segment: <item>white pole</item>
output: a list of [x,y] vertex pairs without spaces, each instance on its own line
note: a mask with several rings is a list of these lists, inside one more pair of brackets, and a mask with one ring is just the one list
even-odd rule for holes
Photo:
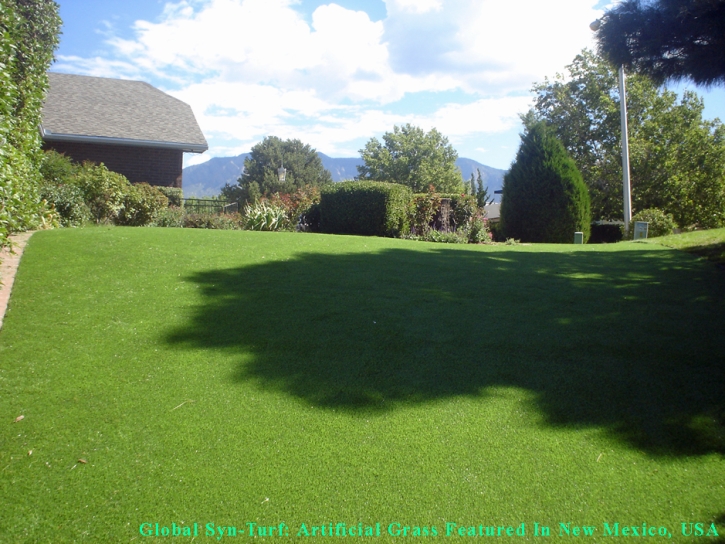
[[626,233],[628,229],[631,220],[631,202],[630,179],[630,172],[628,142],[627,117],[626,99],[625,78],[623,64],[619,69],[619,86],[621,118],[622,157],[623,175],[624,224]]

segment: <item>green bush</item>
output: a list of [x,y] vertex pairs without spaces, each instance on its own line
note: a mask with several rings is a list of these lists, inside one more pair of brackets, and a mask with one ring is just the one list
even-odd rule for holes
[[359,181],[337,183],[322,190],[320,205],[321,223],[322,231],[328,233],[370,235],[395,237],[408,232],[412,192],[408,187],[399,184]]
[[182,188],[162,186],[156,186],[156,189],[162,193],[166,197],[168,201],[168,206],[182,207],[183,203],[183,192]]
[[116,222],[120,213],[123,208],[126,195],[131,189],[131,185],[123,175],[109,171],[104,164],[96,165],[90,162],[84,162],[79,168],[73,181],[83,192],[85,202],[90,209],[93,220],[98,223],[107,222]]
[[184,226],[184,212],[182,208],[174,206],[170,206],[160,210],[155,216],[150,226],[161,227],[175,227],[180,228]]
[[124,196],[123,202],[123,206],[119,212],[116,222],[121,225],[134,226],[145,226],[151,224],[156,214],[169,206],[167,197],[155,187],[151,186],[146,183],[138,183],[130,186]]
[[59,222],[62,227],[79,227],[91,220],[91,213],[89,208],[85,203],[83,193],[79,187],[70,183],[54,185],[50,183],[42,186],[40,193],[41,198],[51,205],[59,217]]
[[456,228],[466,225],[478,212],[478,207],[476,197],[472,195],[454,193],[452,194],[442,194],[440,198],[448,198],[451,202],[451,206],[453,223]]
[[557,243],[573,243],[574,232],[584,232],[584,243],[589,239],[591,219],[589,193],[579,171],[561,143],[542,121],[531,126],[522,137],[522,141],[515,160],[504,179],[500,221],[506,237],[519,239],[524,242]]
[[244,227],[249,230],[266,231],[281,231],[290,229],[291,223],[287,210],[283,206],[271,203],[264,200],[260,200],[253,204],[246,204],[244,211]]
[[18,1],[0,0],[0,247],[6,246],[8,234],[52,224],[55,217],[40,196],[41,175],[39,169],[42,161],[41,140],[38,129],[41,121],[41,111],[48,84],[47,71],[53,59],[53,53],[58,42],[61,21],[58,15],[58,6],[53,0],[28,0]]
[[629,224],[629,229],[627,233],[627,239],[632,239],[634,234],[634,223],[638,221],[648,222],[648,238],[668,235],[673,233],[673,230],[677,227],[672,214],[666,214],[662,211],[656,208],[652,208],[643,210],[634,215]]
[[241,229],[243,219],[238,213],[234,214],[195,213],[189,213],[182,216],[182,226],[185,228],[198,228],[224,230],[237,230]]
[[427,193],[414,194],[412,198],[412,203],[409,209],[409,216],[410,229],[413,234],[421,236],[431,229],[434,219],[440,210],[441,200],[441,196],[437,193],[431,184]]
[[595,223],[591,225],[591,235],[588,241],[589,244],[606,243],[615,243],[621,241],[623,238],[622,228],[617,224],[599,224]]

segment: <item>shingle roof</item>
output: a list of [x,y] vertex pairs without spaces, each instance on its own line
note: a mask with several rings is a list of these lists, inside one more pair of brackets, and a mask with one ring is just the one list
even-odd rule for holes
[[41,134],[45,140],[114,143],[124,145],[137,145],[172,148],[201,153],[209,148],[189,105],[163,92],[144,82],[54,73],[48,73],[50,86],[42,112]]

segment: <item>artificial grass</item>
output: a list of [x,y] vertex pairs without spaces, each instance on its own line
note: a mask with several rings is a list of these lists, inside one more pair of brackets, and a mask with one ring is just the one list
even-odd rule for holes
[[449,246],[378,238],[184,229],[94,228],[36,233],[26,249],[0,339],[0,542],[155,541],[139,534],[141,523],[198,528],[203,542],[207,523],[244,530],[236,540],[249,540],[249,524],[289,527],[291,541],[301,528],[341,523],[382,528],[379,541],[395,540],[387,531],[391,523],[446,532],[446,524],[525,527],[524,541],[533,539],[534,523],[549,526],[556,541],[562,522],[596,527],[594,541],[603,538],[604,524],[666,527],[672,536],[651,539],[682,541],[681,523],[700,522],[725,534],[725,337],[725,275],[710,263],[658,245],[634,243],[599,246]]

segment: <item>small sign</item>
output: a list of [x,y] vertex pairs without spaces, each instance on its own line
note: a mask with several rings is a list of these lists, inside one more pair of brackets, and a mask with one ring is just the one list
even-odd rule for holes
[[634,240],[645,239],[648,237],[648,222],[636,221],[634,225]]
[[583,232],[575,232],[574,235],[574,244],[583,244]]

